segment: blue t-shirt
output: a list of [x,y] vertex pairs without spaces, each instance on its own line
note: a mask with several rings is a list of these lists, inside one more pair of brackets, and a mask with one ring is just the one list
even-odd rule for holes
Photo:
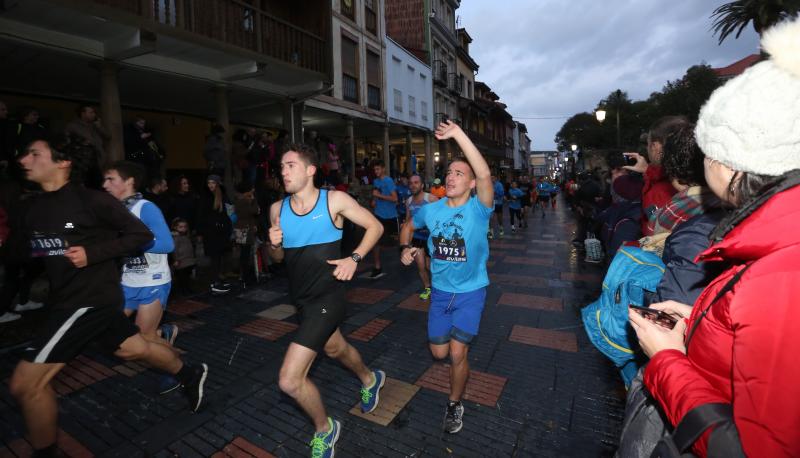
[[516,210],[521,209],[522,200],[521,200],[524,195],[524,193],[521,189],[517,188],[511,188],[509,191],[509,198],[510,196],[509,207],[510,209],[514,209]]
[[502,206],[504,199],[503,199],[505,192],[503,184],[499,181],[496,181],[493,186],[494,186],[494,202],[495,206]]
[[[376,216],[383,219],[387,219],[396,218],[398,214],[397,213],[396,203],[389,201],[380,199],[376,199],[375,214]],[[380,194],[384,196],[390,196],[396,189],[394,182],[391,177],[382,177],[384,178],[374,180],[373,184],[375,188],[379,190]]]
[[537,194],[541,197],[549,197],[552,191],[553,191],[552,187],[553,186],[546,182],[541,182],[537,184]]
[[402,215],[404,217],[406,213],[406,202],[411,194],[410,189],[406,186],[402,184],[398,184],[396,187],[397,196],[398,200],[397,205],[397,209],[398,215]]
[[448,198],[421,207],[413,217],[413,224],[416,229],[427,227],[431,233],[428,242],[431,259],[432,284],[434,288],[451,293],[465,293],[487,286],[489,282],[486,265],[489,255],[489,246],[487,236],[489,222],[493,209],[483,205],[477,197],[473,196],[463,206],[452,208],[447,205]]
[[[423,200],[419,203],[415,203],[412,196],[407,199],[407,207],[410,211],[411,218],[413,219],[414,217],[422,207],[431,203],[429,198],[434,197],[428,193],[423,193]],[[430,234],[427,228],[420,229],[415,229],[413,233],[413,238],[419,240],[427,240]]]

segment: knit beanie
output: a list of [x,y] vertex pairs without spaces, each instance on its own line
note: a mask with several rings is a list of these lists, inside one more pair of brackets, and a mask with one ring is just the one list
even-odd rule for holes
[[697,142],[705,155],[726,165],[734,170],[770,176],[778,176],[788,171],[800,168],[800,18],[778,24],[765,32],[761,41],[762,48],[771,58],[753,66],[715,91],[701,109],[695,131]]
[[208,176],[207,181],[213,181],[217,183],[218,184],[222,184],[222,179],[219,175],[213,174],[212,174]]

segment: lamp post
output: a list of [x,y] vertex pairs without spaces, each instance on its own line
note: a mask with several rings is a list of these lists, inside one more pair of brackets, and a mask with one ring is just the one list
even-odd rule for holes
[[[616,109],[615,108],[616,118],[616,144],[617,148],[621,148],[621,142],[620,119],[620,107],[621,103],[622,91],[618,89],[614,92]],[[601,123],[605,120],[606,116],[606,110],[600,109],[595,112],[597,121]]]

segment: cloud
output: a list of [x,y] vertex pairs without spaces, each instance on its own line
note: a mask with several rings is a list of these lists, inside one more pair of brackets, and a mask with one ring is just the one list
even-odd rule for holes
[[485,0],[465,0],[457,11],[460,27],[465,27],[474,40],[470,47],[470,53],[480,66],[476,79],[487,83],[508,106],[509,112],[528,126],[534,149],[554,149],[553,137],[566,119],[547,120],[521,119],[525,117],[568,116],[583,111],[592,111],[600,100],[618,88],[628,92],[633,99],[640,100],[661,89],[667,81],[680,78],[690,66],[704,62],[716,67],[725,66],[747,55],[758,51],[758,37],[749,26],[738,40],[730,38],[720,47],[712,33],[710,15],[716,7],[729,0],[607,0],[602,2],[594,0],[504,0],[500,2]]

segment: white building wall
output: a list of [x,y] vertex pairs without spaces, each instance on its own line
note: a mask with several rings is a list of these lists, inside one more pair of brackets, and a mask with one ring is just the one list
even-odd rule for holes
[[406,50],[387,36],[386,41],[385,74],[386,78],[385,91],[386,111],[390,120],[432,130],[434,121],[433,84],[431,68]]

